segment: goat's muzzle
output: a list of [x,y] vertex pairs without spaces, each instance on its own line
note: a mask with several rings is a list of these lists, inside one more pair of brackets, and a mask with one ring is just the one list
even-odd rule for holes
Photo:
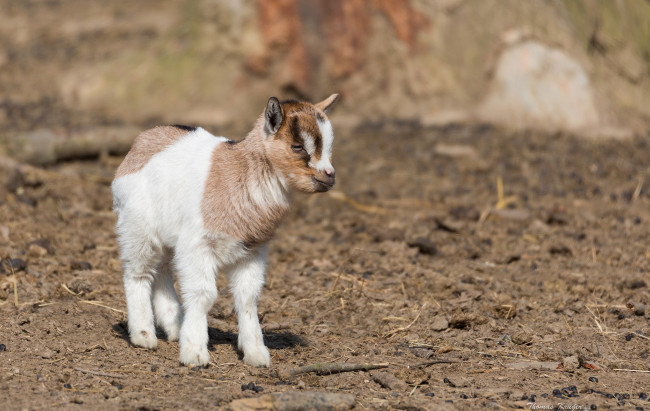
[[318,174],[312,177],[313,182],[315,183],[316,191],[319,192],[329,191],[335,184],[335,173],[333,169],[329,169],[324,171],[318,172]]

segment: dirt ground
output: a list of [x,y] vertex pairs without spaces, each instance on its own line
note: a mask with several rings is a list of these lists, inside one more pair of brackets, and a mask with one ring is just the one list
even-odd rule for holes
[[[110,182],[121,157],[63,163],[44,169],[4,166],[0,191],[0,315],[0,401],[5,409],[208,409],[228,406],[233,401],[277,392],[310,391],[354,394],[356,409],[422,409],[529,408],[528,403],[588,409],[650,408],[650,325],[650,277],[650,196],[648,135],[625,141],[599,142],[558,134],[512,133],[485,126],[467,125],[422,130],[407,124],[379,124],[337,134],[334,159],[339,181],[334,194],[296,195],[291,210],[270,246],[267,282],[258,306],[272,360],[269,370],[244,366],[236,350],[237,327],[225,276],[218,278],[221,296],[209,315],[211,365],[195,370],[178,364],[178,343],[160,340],[156,352],[131,346],[127,340],[125,306],[111,204]],[[371,372],[357,371],[325,375],[305,374],[286,380],[277,376],[284,370],[321,362],[389,364],[383,371],[395,377],[385,388]],[[241,388],[250,382],[262,388],[261,393]]]

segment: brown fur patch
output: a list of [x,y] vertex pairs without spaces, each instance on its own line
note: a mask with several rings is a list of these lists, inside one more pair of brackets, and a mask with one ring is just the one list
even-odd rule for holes
[[202,213],[205,228],[211,231],[224,233],[243,242],[248,248],[269,241],[289,207],[285,198],[273,198],[265,188],[265,184],[279,184],[269,159],[264,156],[263,142],[250,136],[237,144],[221,144],[213,152],[211,166],[202,201]]
[[143,168],[154,155],[162,151],[182,138],[191,132],[189,128],[185,127],[167,126],[160,126],[145,131],[139,134],[136,138],[131,149],[126,156],[116,171],[115,178],[136,172]]

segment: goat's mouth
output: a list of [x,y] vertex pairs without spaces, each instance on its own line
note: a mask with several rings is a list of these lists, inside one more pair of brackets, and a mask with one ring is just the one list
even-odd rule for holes
[[327,182],[329,181],[324,181],[320,180],[315,177],[312,177],[313,182],[315,183],[315,187],[317,192],[321,192],[328,191],[334,187],[335,181]]

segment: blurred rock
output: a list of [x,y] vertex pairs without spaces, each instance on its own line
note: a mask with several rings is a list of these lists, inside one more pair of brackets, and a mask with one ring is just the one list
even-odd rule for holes
[[387,372],[377,371],[372,371],[370,374],[376,382],[383,386],[383,387],[393,391],[404,392],[409,386],[403,381],[397,378],[392,374]]
[[599,118],[594,101],[593,92],[588,76],[579,63],[562,50],[549,47],[536,41],[527,41],[507,48],[501,56],[496,68],[491,91],[480,108],[478,113],[482,119],[520,128],[534,127],[557,130],[561,129],[576,130],[595,126],[599,124]]
[[46,249],[36,244],[30,244],[27,250],[27,253],[29,257],[36,258],[44,257],[48,253]]
[[414,247],[418,249],[420,253],[428,255],[434,255],[438,252],[437,248],[433,242],[423,237],[420,237],[408,242],[407,243],[409,247]]
[[574,370],[580,367],[580,363],[579,359],[577,355],[572,355],[574,356],[565,357],[562,361],[563,368],[566,370]]

